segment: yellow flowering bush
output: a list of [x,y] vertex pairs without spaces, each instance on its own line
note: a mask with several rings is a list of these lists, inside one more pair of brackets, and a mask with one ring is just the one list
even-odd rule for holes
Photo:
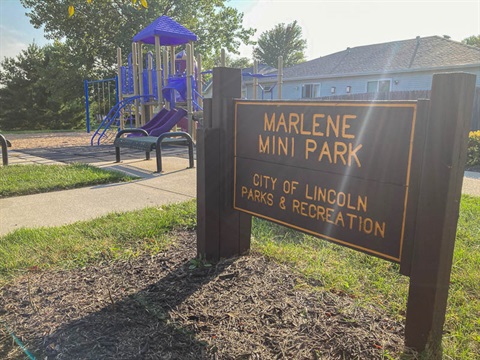
[[480,130],[476,130],[478,131],[472,131],[469,133],[469,137],[467,155],[467,166],[469,166],[480,165]]

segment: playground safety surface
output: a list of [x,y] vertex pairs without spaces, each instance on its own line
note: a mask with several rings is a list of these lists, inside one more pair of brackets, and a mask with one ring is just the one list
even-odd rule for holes
[[[10,135],[9,139],[13,145],[9,153],[9,163],[13,165],[29,163],[40,164],[57,164],[77,162],[91,164],[98,167],[121,171],[144,178],[151,178],[156,170],[155,160],[145,161],[145,155],[142,151],[127,149],[122,149],[122,163],[115,164],[115,148],[111,145],[90,146],[90,134],[70,132],[65,133],[35,134],[26,134]],[[181,170],[188,166],[188,162],[180,162],[176,160],[183,158],[188,159],[187,147],[166,145],[162,153],[165,173]],[[153,151],[152,157],[156,156]]]

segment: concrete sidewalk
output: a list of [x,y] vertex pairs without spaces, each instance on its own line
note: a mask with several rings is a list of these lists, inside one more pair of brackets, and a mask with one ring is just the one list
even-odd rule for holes
[[462,189],[462,193],[474,196],[476,196],[480,197],[480,173],[478,172],[466,171],[465,172]]
[[[47,226],[56,226],[95,218],[113,212],[121,212],[185,201],[196,197],[196,169],[187,169],[188,159],[183,149],[173,149],[162,156],[164,172],[160,174],[155,174],[156,166],[155,157],[148,161],[144,160],[144,153],[140,152],[127,154],[121,157],[126,159],[120,163],[113,163],[114,155],[109,149],[108,155],[100,151],[101,156],[84,156],[80,159],[71,155],[72,149],[61,151],[63,158],[61,162],[50,154],[48,157],[40,157],[30,152],[9,152],[9,164],[35,163],[40,164],[62,164],[70,162],[78,162],[89,163],[101,168],[117,170],[140,177],[141,179],[126,183],[109,184],[77,189],[0,199],[0,236],[23,227],[29,228]],[[71,156],[66,159],[69,151]]]
[[128,183],[121,183],[39,194],[10,198],[0,199],[0,236],[22,227],[56,226],[95,218],[113,212],[123,212],[153,206],[157,206],[189,200],[196,197],[196,169],[187,169],[147,179],[143,179]]

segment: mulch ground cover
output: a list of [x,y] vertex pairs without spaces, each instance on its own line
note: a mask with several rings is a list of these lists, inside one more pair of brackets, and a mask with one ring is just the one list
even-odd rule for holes
[[[0,317],[15,334],[38,359],[301,359],[368,359],[397,358],[403,351],[403,324],[390,319],[374,304],[369,308],[356,306],[355,299],[343,294],[312,290],[308,281],[285,267],[256,254],[228,260],[209,266],[195,261],[195,232],[180,232],[175,234],[176,243],[164,252],[125,261],[110,262],[81,269],[56,271],[39,271],[35,269],[0,290]],[[13,342],[2,324],[0,355],[1,359],[24,359],[25,356]]]
[[92,135],[85,132],[69,132],[64,132],[41,133],[19,134],[10,134],[5,136],[12,144],[11,150],[19,150],[37,148],[48,148],[53,147],[57,148],[75,146],[90,146],[90,140]]

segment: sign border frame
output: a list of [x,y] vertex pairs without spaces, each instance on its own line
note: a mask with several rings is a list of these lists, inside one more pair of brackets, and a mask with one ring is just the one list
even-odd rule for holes
[[[240,100],[234,99],[234,147],[233,158],[234,162],[233,185],[233,209],[247,213],[254,216],[268,220],[276,223],[314,236],[323,239],[388,260],[401,263],[405,238],[405,232],[411,176],[411,172],[415,134],[415,130],[417,119],[418,102],[414,100],[392,101],[340,101],[336,102],[328,101],[300,101],[296,102],[288,101]],[[236,203],[237,171],[237,139],[238,105],[269,106],[276,106],[280,105],[295,106],[302,106],[349,107],[381,107],[404,108],[413,108],[411,123],[408,156],[408,163],[406,171],[405,188],[402,217],[402,225],[400,237],[399,252],[398,258],[375,250],[370,249],[339,239],[306,229],[296,225],[287,223],[255,212],[238,207]],[[276,163],[271,163],[283,166],[289,166]],[[337,174],[345,178],[346,175]],[[259,161],[263,160],[253,159]]]

